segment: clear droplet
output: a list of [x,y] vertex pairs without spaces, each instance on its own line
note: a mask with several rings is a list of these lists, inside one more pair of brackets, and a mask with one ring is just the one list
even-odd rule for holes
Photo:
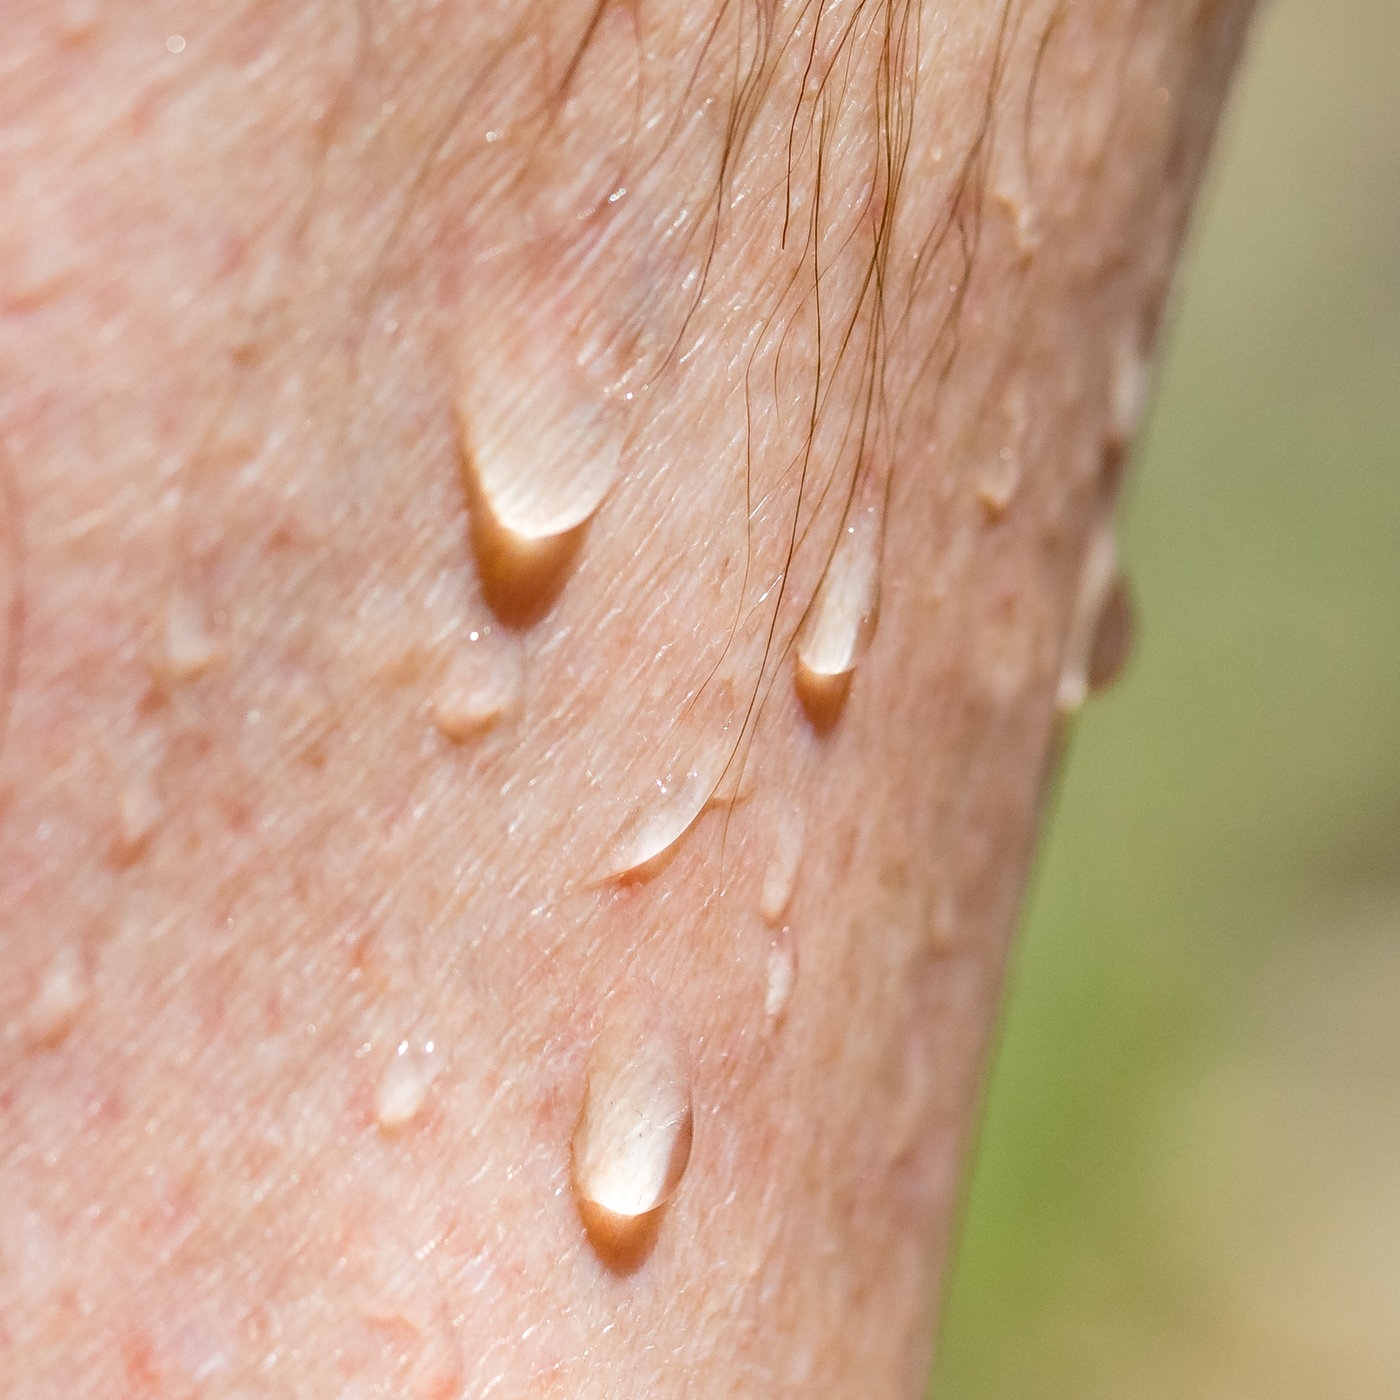
[[713,788],[713,781],[693,767],[677,777],[668,776],[656,782],[654,792],[644,799],[637,814],[627,822],[614,840],[602,872],[602,879],[645,878],[658,872],[705,808]]
[[1109,438],[1119,449],[1125,451],[1135,438],[1146,405],[1149,384],[1150,364],[1140,348],[1136,332],[1121,336],[1113,351],[1109,395]]
[[432,1085],[440,1072],[441,1066],[434,1041],[427,1041],[421,1048],[415,1048],[406,1040],[398,1045],[396,1052],[385,1068],[376,1087],[374,1106],[375,1118],[381,1130],[387,1133],[397,1132],[409,1126],[422,1112]]
[[523,659],[519,642],[486,629],[471,631],[453,659],[433,700],[433,719],[438,728],[447,738],[462,743],[483,733],[518,711],[524,684]]
[[846,520],[797,639],[796,652],[799,671],[817,683],[834,681],[851,673],[868,648],[876,626],[878,612],[883,526],[881,510],[873,504],[854,510]]
[[603,385],[593,382],[589,347],[576,345],[574,335],[561,339],[559,327],[540,314],[520,314],[517,302],[515,331],[487,348],[473,340],[466,346],[459,369],[456,404],[462,435],[463,460],[473,501],[488,513],[495,527],[512,541],[526,545],[553,539],[577,529],[595,513],[619,477],[622,437],[616,404]]
[[128,775],[119,795],[114,847],[117,861],[128,864],[139,858],[146,849],[161,819],[162,807],[153,772],[141,765]]
[[682,839],[709,806],[734,800],[739,765],[734,762],[742,716],[732,685],[725,680],[710,680],[671,731],[662,758],[671,758],[662,777],[633,805],[629,816],[615,833],[598,867],[598,880],[634,880],[654,877],[675,854]]
[[977,496],[990,519],[999,520],[1009,508],[1020,486],[1022,475],[1021,461],[1009,447],[1003,447],[978,475],[976,486]]
[[175,681],[188,681],[196,678],[214,666],[219,659],[219,649],[211,635],[203,613],[196,600],[181,590],[176,590],[168,597],[165,618],[164,642],[165,664],[168,675]]
[[1002,414],[1005,424],[1005,432],[1000,446],[995,455],[984,464],[977,477],[976,488],[978,498],[990,520],[999,520],[1010,507],[1022,483],[1030,417],[1027,391],[1021,379],[1017,376],[1007,388],[1002,401]]
[[673,1195],[688,1165],[693,1135],[689,1060],[669,1014],[651,988],[630,987],[616,994],[605,1010],[600,1030],[587,1058],[582,1103],[572,1141],[572,1181],[580,1202],[615,1222],[632,1221],[656,1211]]
[[801,814],[795,810],[785,812],[779,821],[772,849],[762,877],[759,906],[761,917],[770,925],[778,924],[788,909],[795,887],[803,852],[804,826]]
[[76,946],[66,945],[57,951],[43,977],[36,996],[28,1009],[27,1026],[30,1043],[39,1046],[50,1047],[59,1043],[69,1034],[86,1006],[91,994],[91,988],[81,952]]
[[1057,704],[1061,714],[1070,714],[1080,709],[1092,691],[1109,682],[1094,679],[1096,642],[1115,590],[1120,592],[1119,606],[1109,619],[1112,626],[1121,626],[1121,635],[1105,635],[1097,665],[1098,674],[1111,678],[1110,654],[1115,647],[1121,647],[1120,665],[1125,662],[1131,634],[1131,613],[1125,586],[1120,583],[1116,543],[1111,520],[1105,519],[1095,531],[1083,566],[1067,632],[1060,680],[1057,691]]
[[793,947],[790,930],[784,929],[781,936],[771,944],[768,957],[764,1007],[766,1016],[774,1021],[781,1018],[786,1010],[795,984],[797,972],[795,948]]
[[1114,685],[1125,670],[1131,655],[1135,630],[1135,611],[1130,587],[1125,576],[1120,573],[1115,576],[1101,607],[1095,628],[1087,665],[1088,692],[1098,694]]

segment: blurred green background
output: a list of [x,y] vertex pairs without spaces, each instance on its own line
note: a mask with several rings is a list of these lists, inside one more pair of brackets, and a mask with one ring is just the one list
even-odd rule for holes
[[1137,587],[1141,623],[1135,660],[1119,690],[1089,706],[1079,724],[1022,933],[934,1379],[935,1400],[1200,1400],[1400,1397],[1400,3],[1392,0],[1278,0],[1262,7],[1188,256],[1156,402],[1125,512],[1125,554]]

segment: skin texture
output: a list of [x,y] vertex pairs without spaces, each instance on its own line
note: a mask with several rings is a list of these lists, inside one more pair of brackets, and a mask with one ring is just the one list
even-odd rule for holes
[[[0,796],[0,1392],[23,1396],[917,1395],[982,1059],[1057,730],[1061,672],[1082,662],[1085,564],[1104,535],[1179,239],[1247,14],[1242,2],[691,6],[242,0],[216,3],[8,1],[0,99],[0,357],[5,729]],[[689,1165],[669,1206],[620,1243],[587,1232],[570,1187],[570,1148],[603,1009],[640,988],[690,1078]],[[793,646],[849,521],[879,521],[879,621],[848,685],[800,693]],[[495,530],[463,450],[516,452],[546,479],[616,460],[616,482],[584,528],[524,555]],[[693,768],[711,800],[665,861],[612,880],[640,828]],[[764,884],[775,847],[797,871],[787,903]],[[796,969],[786,1002],[768,985],[775,947]],[[462,686],[482,674],[497,688],[483,719]]]

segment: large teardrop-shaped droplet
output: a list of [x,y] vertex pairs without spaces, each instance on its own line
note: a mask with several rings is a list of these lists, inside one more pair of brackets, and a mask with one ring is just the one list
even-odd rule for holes
[[849,513],[797,639],[796,654],[800,670],[817,682],[832,682],[852,672],[869,646],[878,616],[882,535],[881,510],[872,504]]
[[605,336],[589,333],[585,327],[561,327],[561,315],[549,319],[544,308],[550,294],[522,282],[515,297],[501,299],[500,313],[510,330],[488,342],[469,336],[459,352],[455,398],[469,492],[476,506],[489,514],[493,527],[518,547],[542,544],[577,529],[595,513],[619,476],[622,429],[619,414],[623,403]]
[[649,987],[631,986],[614,995],[607,1007],[586,1063],[582,1103],[572,1141],[572,1177],[575,1191],[584,1212],[601,1212],[609,1228],[616,1231],[660,1208],[675,1191],[687,1167],[691,1150],[692,1120],[689,1059],[667,1008]]

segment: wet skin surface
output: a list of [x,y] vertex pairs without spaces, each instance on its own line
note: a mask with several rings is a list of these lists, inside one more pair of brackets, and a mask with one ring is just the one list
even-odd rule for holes
[[[12,1395],[916,1395],[984,1043],[1060,714],[1107,665],[1124,617],[1104,540],[1166,282],[1244,19],[1244,5],[695,6],[18,3],[8,5],[0,122],[0,441],[3,446],[5,734],[0,770],[0,1390]],[[594,1204],[645,1228],[598,1228]]]

